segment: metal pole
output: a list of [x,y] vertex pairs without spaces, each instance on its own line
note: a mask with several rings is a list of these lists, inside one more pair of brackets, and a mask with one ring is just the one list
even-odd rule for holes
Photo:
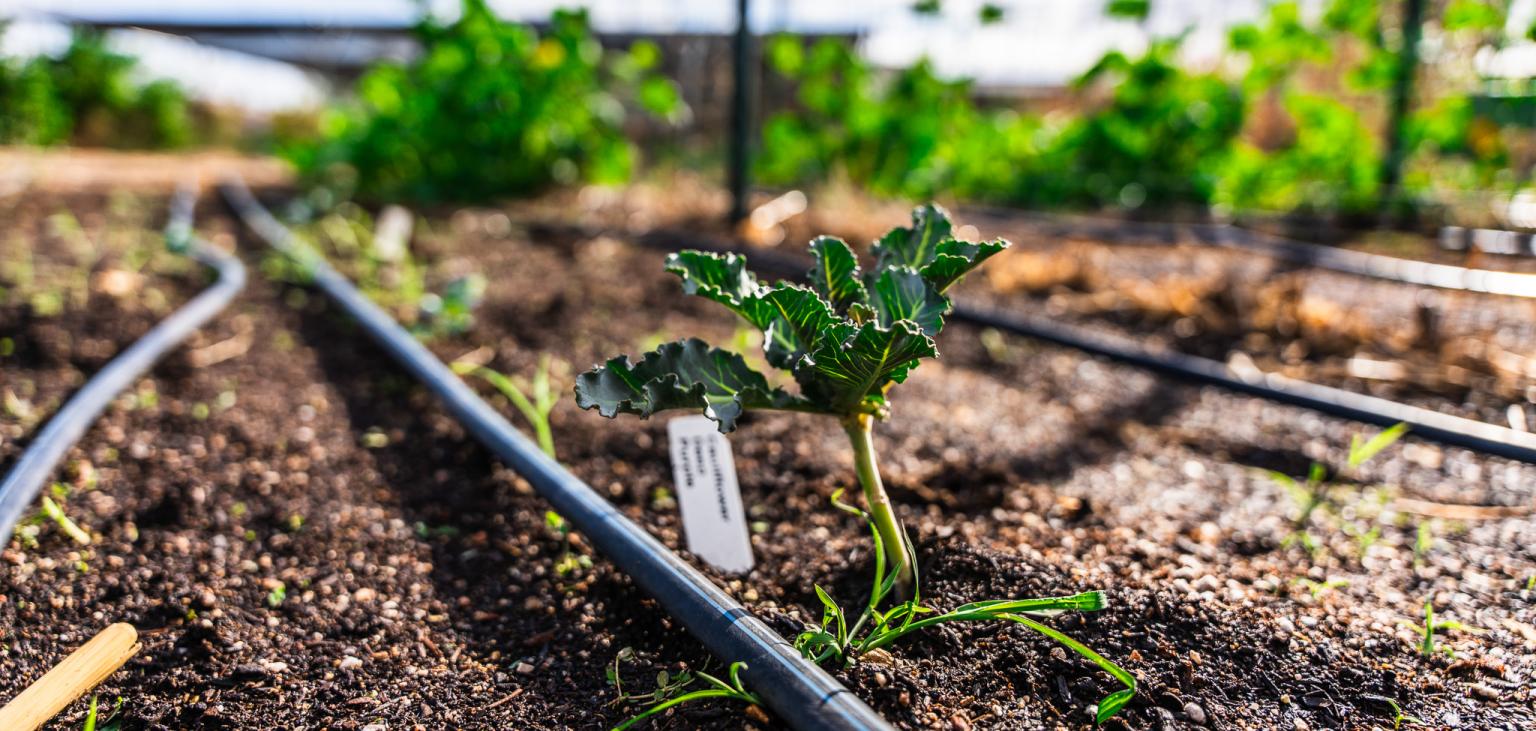
[[738,21],[734,41],[734,70],[731,133],[729,156],[729,183],[732,199],[730,222],[735,225],[747,217],[750,182],[750,141],[753,124],[752,116],[753,46],[749,23],[749,0],[738,0]]
[[1422,33],[1424,0],[1404,0],[1401,47],[1393,81],[1386,135],[1386,149],[1380,176],[1380,207],[1382,213],[1386,213],[1396,195],[1401,179],[1401,169],[1408,152],[1405,148],[1403,132],[1412,101],[1413,89],[1418,61],[1418,48]]

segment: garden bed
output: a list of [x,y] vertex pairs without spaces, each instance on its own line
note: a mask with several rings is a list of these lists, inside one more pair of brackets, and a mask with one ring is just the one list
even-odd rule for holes
[[[72,493],[65,508],[100,541],[84,551],[46,528],[36,549],[12,545],[4,555],[2,692],[9,693],[107,621],[126,619],[146,631],[145,648],[102,692],[126,697],[127,728],[314,727],[606,728],[636,709],[616,704],[604,670],[624,646],[638,651],[624,678],[642,690],[660,668],[722,669],[602,560],[562,575],[560,538],[545,525],[544,506],[318,297],[257,278],[228,314],[151,377],[156,400],[115,406],[70,456],[94,465],[97,485]],[[1361,563],[1356,540],[1342,529],[1316,531],[1331,550],[1315,560],[1299,547],[1282,547],[1296,506],[1265,469],[1303,476],[1314,459],[1340,469],[1357,424],[1164,379],[1051,346],[991,336],[956,323],[938,341],[945,358],[913,374],[896,405],[896,418],[875,428],[888,486],[917,542],[925,597],[942,609],[976,599],[1108,590],[1106,611],[1047,620],[1138,675],[1142,690],[1110,728],[1391,728],[1389,697],[1433,728],[1523,728],[1536,722],[1528,681],[1536,666],[1536,607],[1526,581],[1536,574],[1536,526],[1527,515],[1434,523],[1429,547],[1414,560],[1420,517],[1401,502],[1531,506],[1536,468],[1407,438],[1352,475],[1355,482],[1392,485],[1380,536]],[[491,283],[469,334],[431,343],[446,360],[473,353],[503,372],[528,375],[545,352],[581,370],[614,354],[689,335],[731,343],[737,325],[717,306],[681,295],[658,250],[633,245],[628,234],[577,236],[568,200],[438,218],[418,248],[437,276],[477,270]],[[867,532],[827,500],[854,480],[844,437],[835,424],[805,416],[748,417],[732,438],[759,565],[749,576],[718,581],[787,636],[819,618],[817,582],[846,605],[863,602],[872,562]],[[1091,706],[1115,686],[1088,663],[1017,626],[962,625],[894,645],[891,664],[858,664],[843,679],[894,724],[912,728],[1089,728]],[[672,547],[682,548],[665,449],[665,421],[607,421],[564,400],[553,414],[560,459]],[[688,706],[657,723],[661,729],[772,725],[737,706]],[[1420,658],[1415,630],[1425,603],[1486,633],[1451,632],[1439,640],[1457,653]],[[635,233],[680,219],[670,212],[606,209],[581,218]],[[6,361],[6,378],[69,381],[59,360]],[[185,354],[244,333],[250,346],[225,361],[194,367]],[[66,310],[49,325],[75,334],[90,314]],[[233,223],[206,210],[202,229],[233,232]],[[135,330],[113,330],[119,348]],[[11,305],[0,323],[22,318]]]

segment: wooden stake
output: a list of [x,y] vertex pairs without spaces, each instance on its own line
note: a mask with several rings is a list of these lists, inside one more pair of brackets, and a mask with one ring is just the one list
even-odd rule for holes
[[139,648],[136,629],[125,623],[115,623],[104,629],[0,709],[0,728],[9,731],[34,731],[74,701],[99,684],[121,667]]

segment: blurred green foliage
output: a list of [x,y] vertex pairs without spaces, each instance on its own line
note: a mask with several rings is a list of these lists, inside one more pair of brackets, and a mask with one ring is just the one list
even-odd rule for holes
[[192,142],[195,128],[186,98],[176,85],[168,81],[135,82],[136,60],[108,49],[100,32],[77,28],[68,49],[56,59],[45,55],[29,59],[0,58],[0,142],[12,144],[52,145],[70,143],[128,147],[180,147]]
[[881,194],[912,197],[942,195],[1034,205],[1168,204],[1207,199],[1214,184],[1213,162],[1221,159],[1242,124],[1241,98],[1232,87],[1213,76],[1187,74],[1174,63],[1179,39],[1156,42],[1140,59],[1110,53],[1076,82],[1083,92],[1109,86],[1108,98],[1071,117],[1040,117],[978,106],[969,82],[939,79],[925,60],[886,77],[867,65],[845,43],[825,38],[808,48],[797,38],[782,36],[768,42],[768,63],[773,70],[798,84],[795,108],[776,112],[766,123],[759,172],[767,183],[793,184],[841,176]]
[[[795,103],[768,118],[758,172],[766,183],[788,185],[841,177],[880,194],[918,198],[938,195],[1034,206],[1160,208],[1213,206],[1223,210],[1309,211],[1347,214],[1374,210],[1381,200],[1382,120],[1397,65],[1400,30],[1373,0],[1330,0],[1311,13],[1289,0],[1269,4],[1260,20],[1230,29],[1224,62],[1209,71],[1190,71],[1179,62],[1182,37],[1152,39],[1137,57],[1111,51],[1073,84],[1070,109],[1041,113],[978,103],[969,82],[937,78],[926,60],[890,73],[872,68],[843,43],[828,38],[809,46],[794,37],[773,38],[766,49],[769,69],[796,84]],[[1420,102],[1404,130],[1410,158],[1399,198],[1447,184],[1482,188],[1525,178],[1508,170],[1512,158],[1498,128],[1476,115],[1469,88],[1438,89],[1434,98]],[[1451,0],[1434,19],[1446,33],[1497,35],[1504,25],[1504,9],[1498,0]],[[1104,8],[1113,17],[1144,21],[1151,8],[1147,1],[1112,0]]]
[[1168,207],[1185,203],[1208,201],[1237,134],[1241,131],[1244,113],[1243,99],[1235,88],[1215,76],[1185,72],[1176,64],[1181,39],[1156,40],[1139,59],[1111,51],[1074,83],[1082,92],[1102,83],[1110,87],[1107,101],[1089,104],[1085,113],[1068,123],[1046,149],[1052,165],[1017,182],[1010,198],[1034,205],[1059,204],[1082,206]]
[[843,175],[882,194],[919,196],[948,187],[954,161],[952,153],[958,131],[976,128],[979,116],[972,102],[970,83],[939,80],[925,60],[888,78],[881,77],[845,43],[825,38],[807,48],[797,37],[779,36],[769,42],[767,50],[770,67],[797,83],[797,108],[773,114],[763,125],[763,152],[758,163],[765,181],[784,183]]
[[446,26],[430,18],[417,27],[424,54],[411,64],[384,63],[373,67],[358,83],[356,101],[329,112],[322,121],[319,139],[287,145],[285,153],[309,178],[366,198],[426,201],[471,200],[534,192],[553,183],[619,183],[629,178],[637,152],[623,134],[626,100],[664,118],[682,113],[681,97],[674,83],[654,72],[661,56],[655,44],[639,42],[626,53],[606,53],[593,34],[584,11],[555,11],[543,36],[530,27],[501,21],[481,0],[464,0],[461,17]]

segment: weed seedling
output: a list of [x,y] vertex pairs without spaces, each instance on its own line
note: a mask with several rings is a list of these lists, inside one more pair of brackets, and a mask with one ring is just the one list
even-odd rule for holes
[[422,539],[427,539],[437,537],[453,537],[458,535],[460,531],[457,527],[449,525],[439,526],[428,526],[425,522],[417,521],[414,525],[414,530],[417,536]]
[[1361,528],[1352,524],[1346,524],[1344,531],[1355,539],[1357,550],[1356,559],[1363,564],[1371,549],[1380,539],[1381,535],[1381,525],[1372,525],[1368,528]]
[[1315,581],[1309,578],[1303,577],[1296,579],[1295,584],[1307,589],[1314,600],[1319,599],[1324,593],[1337,588],[1341,588],[1348,585],[1348,580],[1337,578],[1329,578],[1321,582]]
[[[623,731],[650,717],[684,703],[712,698],[735,700],[754,705],[760,705],[761,701],[757,696],[744,688],[739,677],[740,671],[747,666],[741,662],[731,663],[728,672],[729,683],[708,673],[684,670],[674,675],[664,670],[658,672],[655,689],[647,694],[629,695],[623,691],[620,673],[621,661],[633,658],[634,654],[631,648],[625,647],[617,656],[607,671],[609,681],[619,692],[618,702],[651,704],[648,708],[615,727],[612,731]],[[683,693],[684,689],[697,680],[703,680],[709,687]]]
[[1100,724],[1111,717],[1134,697],[1137,681],[1130,673],[1076,640],[1032,618],[1054,616],[1062,613],[1099,611],[1105,604],[1103,591],[1090,591],[1068,596],[1030,599],[989,600],[969,603],[943,613],[922,603],[915,575],[912,598],[883,611],[881,607],[892,592],[897,578],[894,572],[888,573],[881,535],[871,514],[841,501],[841,489],[832,496],[834,507],[861,518],[869,525],[874,545],[875,576],[868,603],[851,625],[843,608],[818,584],[815,591],[824,608],[819,629],[806,630],[795,639],[794,645],[806,657],[820,664],[829,661],[845,667],[853,664],[861,655],[879,650],[912,633],[945,623],[980,621],[1008,621],[1017,623],[1049,638],[1094,663],[1126,686],[1099,701],[1095,714]]
[[[1445,620],[1437,619],[1433,609],[1432,602],[1426,600],[1424,618],[1422,624],[1418,626],[1421,636],[1419,647],[1420,655],[1427,658],[1434,655],[1438,649],[1442,650],[1450,657],[1455,658],[1454,650],[1451,646],[1438,647],[1435,638],[1437,633],[1453,631],[1460,631],[1472,633],[1478,633],[1482,631],[1454,620]],[[1405,624],[1410,624],[1404,619]]]
[[99,719],[98,696],[93,695],[91,699],[86,717],[82,727],[82,731],[118,731],[121,722],[120,714],[124,701],[122,697],[117,698],[111,711],[105,719]]
[[[1310,531],[1315,518],[1322,513],[1341,513],[1343,506],[1334,497],[1335,482],[1329,479],[1328,471],[1324,464],[1313,462],[1304,483],[1279,471],[1269,471],[1270,478],[1287,491],[1298,508],[1293,521],[1293,530],[1281,544],[1286,547],[1300,545],[1315,559],[1325,545]],[[1409,424],[1399,423],[1364,441],[1359,434],[1353,436],[1346,460],[1347,471],[1352,474],[1373,457],[1403,437],[1409,429]],[[1344,530],[1356,539],[1358,559],[1363,560],[1380,537],[1379,526],[1362,527],[1346,525]]]
[[1393,699],[1383,696],[1371,694],[1364,694],[1363,698],[1381,703],[1389,707],[1393,713],[1394,731],[1398,731],[1404,723],[1419,725],[1424,725],[1423,721],[1416,717],[1405,714],[1399,703]]
[[1418,523],[1414,545],[1414,567],[1418,569],[1423,567],[1425,559],[1432,548],[1434,543],[1434,535],[1433,522],[1426,520]]
[[67,536],[80,545],[89,545],[93,542],[91,535],[77,524],[64,513],[63,508],[51,498],[45,495],[41,498],[42,513],[49,519]]
[[266,598],[266,602],[270,608],[274,608],[278,607],[285,601],[287,594],[286,585],[279,581],[269,592]]
[[418,302],[423,326],[419,331],[427,337],[464,334],[473,326],[473,312],[483,298],[487,281],[477,273],[454,278],[443,289],[441,294],[429,293],[422,296]]
[[552,459],[557,459],[549,418],[558,401],[557,389],[552,388],[550,374],[553,367],[563,371],[565,363],[555,365],[550,356],[545,355],[540,359],[538,367],[531,380],[509,376],[490,368],[466,361],[457,361],[452,364],[453,371],[460,375],[474,375],[487,381],[512,403],[533,428],[540,448]]
[[857,476],[901,593],[909,593],[913,574],[904,535],[878,471],[872,433],[873,422],[890,416],[889,391],[925,359],[938,357],[935,342],[951,304],[944,293],[970,270],[1009,245],[1006,241],[968,243],[951,237],[952,223],[943,208],[930,204],[915,209],[912,228],[895,228],[875,243],[876,268],[864,275],[852,250],[838,238],[820,236],[809,244],[815,262],[808,274],[809,287],[791,283],[763,284],[747,269],[745,257],[685,250],[668,256],[666,269],[682,278],[684,291],[721,303],[763,333],[763,355],[771,366],[788,371],[798,386],[798,394],[773,385],[738,354],[715,348],[696,338],[663,344],[634,364],[623,355],[576,378],[577,405],[610,418],[624,412],[645,418],[668,409],[697,409],[718,423],[721,432],[731,432],[743,414],[757,409],[826,414],[840,421],[852,446]]
[[562,549],[561,557],[554,565],[556,573],[561,576],[566,576],[580,569],[589,569],[592,565],[590,556],[574,552],[570,550],[569,536],[571,531],[570,525],[564,518],[554,511],[546,511],[545,516],[546,526],[558,535]]

